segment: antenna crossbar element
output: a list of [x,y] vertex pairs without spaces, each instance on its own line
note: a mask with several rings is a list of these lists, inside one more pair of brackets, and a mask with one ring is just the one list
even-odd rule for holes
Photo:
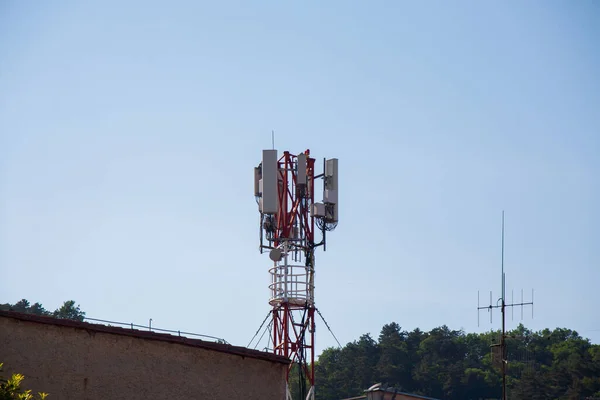
[[[500,309],[504,308],[509,307],[514,310],[514,307],[521,307],[521,320],[523,320],[523,307],[530,305],[532,306],[532,319],[533,317],[533,304],[534,306],[533,297],[534,292],[532,288],[532,294],[531,301],[524,301],[522,297],[521,302],[513,303],[515,302],[509,303],[502,303],[502,298],[498,299],[499,304],[494,304],[490,301],[490,304],[486,306],[480,306],[480,301],[479,290],[478,293],[478,304],[477,311],[486,310],[490,313],[490,324],[492,321],[492,309]],[[478,326],[480,326],[479,317],[479,311],[478,314]],[[492,298],[490,291],[490,299]]]

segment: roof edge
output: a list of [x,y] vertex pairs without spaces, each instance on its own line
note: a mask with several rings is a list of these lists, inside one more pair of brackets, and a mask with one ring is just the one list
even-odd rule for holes
[[239,346],[210,342],[198,339],[193,339],[161,333],[116,327],[77,321],[17,312],[13,311],[0,311],[0,318],[3,317],[27,322],[58,326],[110,334],[133,337],[143,339],[160,341],[178,344],[245,357],[289,365],[291,361],[285,357]]

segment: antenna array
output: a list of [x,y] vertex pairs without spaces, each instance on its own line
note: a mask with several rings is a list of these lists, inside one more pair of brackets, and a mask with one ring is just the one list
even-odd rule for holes
[[[523,289],[521,289],[521,302],[517,303],[514,303],[514,289],[512,292],[512,298],[511,303],[507,304],[505,302],[504,307],[511,307],[511,321],[514,321],[514,307],[521,307],[521,313],[520,320],[523,320],[524,311],[523,308],[525,306],[531,305],[531,311],[532,319],[534,315],[533,310],[534,289],[532,289],[531,294],[531,301],[525,302]],[[488,310],[490,318],[490,323],[494,322],[492,318],[493,309],[501,309],[503,305],[499,304],[502,301],[502,297],[497,300],[496,304],[493,304],[493,298],[492,291],[490,291],[490,304],[487,306],[480,306],[480,293],[478,290],[478,310]],[[478,311],[478,328],[480,325],[480,314]]]
[[521,303],[514,303],[514,290],[512,293],[512,302],[509,304],[506,303],[506,289],[504,267],[504,210],[502,213],[502,237],[501,266],[502,272],[501,279],[502,285],[501,292],[501,296],[494,305],[492,292],[490,290],[490,302],[488,306],[480,306],[480,296],[478,290],[478,327],[479,325],[479,312],[482,310],[488,310],[490,317],[490,323],[492,323],[492,314],[494,309],[500,309],[502,321],[502,330],[500,338],[500,344],[491,344],[492,358],[492,363],[500,368],[502,373],[502,400],[507,400],[506,379],[506,374],[508,361],[506,339],[510,337],[506,334],[506,308],[511,306],[512,318],[514,318],[514,307],[521,307],[521,321],[523,318],[523,306],[532,305],[532,319],[533,317],[533,298],[534,292],[532,288],[532,294],[531,301],[525,302],[523,295],[523,290],[521,290]]
[[[316,175],[316,160],[310,156],[309,150],[296,154],[285,151],[281,157],[274,147],[274,133],[272,132],[273,150],[263,150],[262,162],[254,169],[254,194],[259,207],[259,250],[268,252],[271,263],[269,270],[271,281],[269,287],[272,319],[268,327],[273,352],[292,360],[287,372],[287,399],[291,400],[290,375],[293,366],[297,365],[300,398],[315,400],[314,354],[315,350],[315,302],[315,250],[322,245],[325,251],[327,233],[335,229],[338,222],[338,158],[323,159],[323,173]],[[322,192],[322,202],[315,201],[317,191]]]

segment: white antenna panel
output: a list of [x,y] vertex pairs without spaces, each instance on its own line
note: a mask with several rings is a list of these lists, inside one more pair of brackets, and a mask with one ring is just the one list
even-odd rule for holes
[[332,159],[326,160],[325,167],[325,181],[323,199],[324,203],[327,205],[327,209],[332,210],[327,213],[326,218],[332,222],[338,222],[338,161],[337,157]]
[[324,199],[324,203],[337,204],[338,200],[338,159],[331,159],[326,161],[325,170],[325,178]]
[[307,158],[306,154],[302,153],[297,156],[297,184],[301,185],[305,185],[307,183],[306,176]]
[[260,184],[259,184],[261,177],[261,170],[259,167],[255,167],[254,170],[254,193],[255,197],[261,196],[260,195]]
[[277,150],[263,150],[262,167],[262,178],[259,183],[259,190],[261,194],[260,201],[260,211],[265,214],[276,214],[278,210],[278,201],[277,178],[278,171],[277,164]]

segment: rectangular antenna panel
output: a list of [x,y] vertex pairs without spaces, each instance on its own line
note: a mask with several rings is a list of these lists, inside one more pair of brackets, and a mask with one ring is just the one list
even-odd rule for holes
[[306,176],[307,158],[306,154],[302,153],[297,156],[297,184],[305,184],[307,183]]
[[327,204],[326,207],[326,213],[325,217],[328,222],[338,222],[338,204],[336,203],[334,204]]
[[324,203],[330,203],[334,204],[338,202],[338,198],[337,194],[338,190],[338,159],[332,159],[326,160],[325,169],[325,178]]
[[254,170],[254,193],[255,197],[258,197],[260,194],[260,187],[259,183],[261,178],[261,174],[260,169],[259,167],[255,167]]
[[333,204],[337,204],[338,202],[337,190],[325,188],[323,197],[323,201],[326,203]]
[[334,158],[326,161],[324,174],[325,176],[325,185],[323,197],[324,202],[328,205],[327,209],[330,210],[326,216],[329,221],[334,222],[338,222],[338,159]]
[[277,150],[263,150],[262,169],[262,178],[259,183],[259,190],[261,191],[260,204],[260,211],[265,214],[276,214],[278,210],[278,201],[277,178],[278,172],[277,163]]

